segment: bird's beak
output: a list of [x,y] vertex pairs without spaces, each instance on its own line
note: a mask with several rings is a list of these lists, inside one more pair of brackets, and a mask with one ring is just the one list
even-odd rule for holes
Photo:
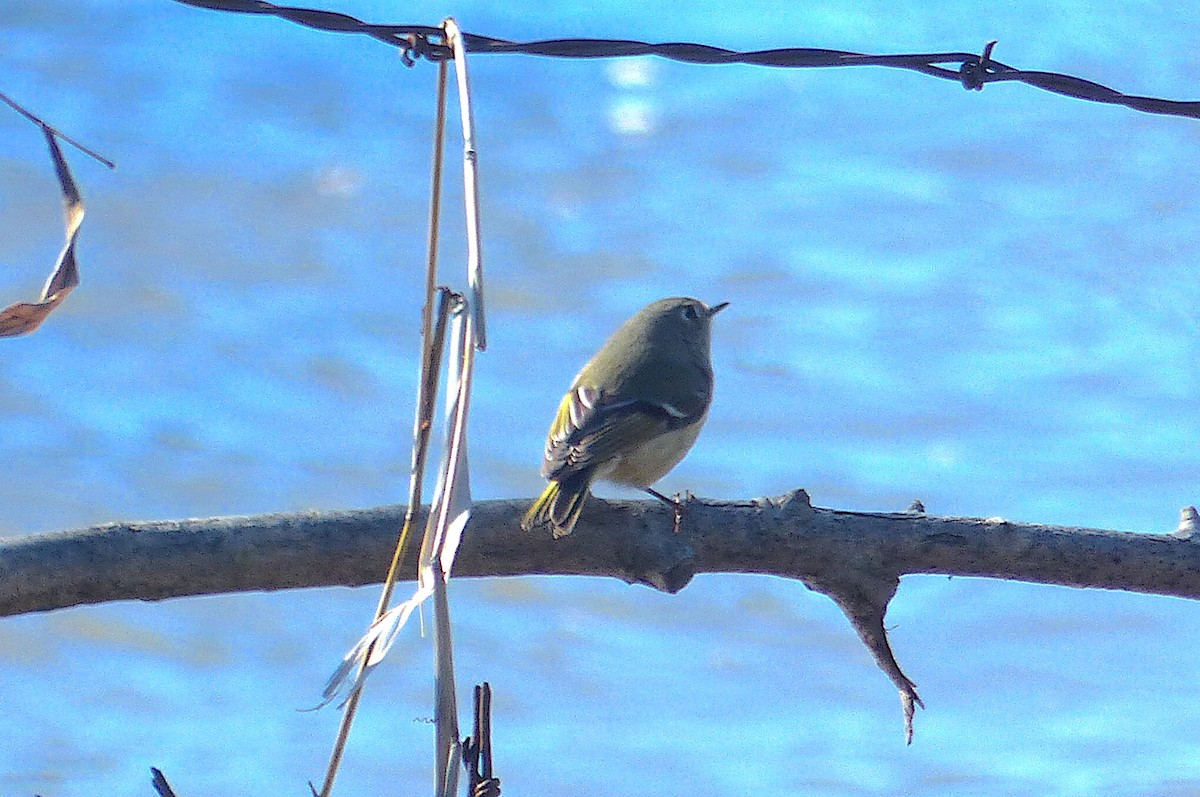
[[722,302],[708,308],[708,315],[710,318],[726,307],[731,303],[728,302]]

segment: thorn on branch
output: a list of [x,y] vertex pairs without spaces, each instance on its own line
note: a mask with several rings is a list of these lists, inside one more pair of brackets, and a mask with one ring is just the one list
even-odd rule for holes
[[805,489],[794,489],[776,498],[768,499],[777,509],[795,515],[793,522],[804,522],[814,514],[811,498]]
[[1200,515],[1195,506],[1189,506],[1182,509],[1180,515],[1180,520],[1177,529],[1173,532],[1172,536],[1182,539],[1192,540],[1200,529]]
[[[818,580],[803,578],[805,585],[832,598],[847,617],[860,639],[874,657],[877,665],[892,681],[899,693],[904,719],[906,744],[912,744],[915,709],[925,707],[917,691],[916,685],[901,669],[890,646],[884,622],[887,608],[899,585],[899,574],[864,565],[848,558],[839,564],[833,563],[830,574]],[[925,511],[920,501],[914,501],[909,511]]]
[[884,623],[887,605],[899,583],[897,579],[892,581],[890,593],[881,599],[870,597],[859,589],[843,587],[822,588],[838,605],[850,621],[861,640],[871,653],[880,669],[890,678],[898,690],[904,716],[906,744],[911,744],[913,739],[913,723],[916,707],[925,707],[916,690],[916,684],[907,677],[901,669],[891,649]]

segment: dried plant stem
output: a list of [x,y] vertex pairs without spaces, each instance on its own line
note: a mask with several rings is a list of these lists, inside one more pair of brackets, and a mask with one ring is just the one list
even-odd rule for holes
[[115,163],[63,133],[20,105],[2,92],[0,92],[0,101],[6,104],[18,113],[41,128],[48,133],[58,138],[111,169],[116,169]]
[[[438,237],[439,232],[447,79],[447,69],[444,61],[439,67],[437,87],[434,138],[426,288],[422,328],[423,353],[414,432],[414,444],[408,508],[391,561],[374,619],[379,620],[389,608],[410,535],[421,500],[429,440],[432,428],[441,361],[450,301],[450,291],[436,288]],[[362,694],[362,681],[347,700],[319,797],[330,797]],[[363,658],[360,670],[366,666],[369,655]],[[434,320],[435,295],[437,300],[436,326]]]

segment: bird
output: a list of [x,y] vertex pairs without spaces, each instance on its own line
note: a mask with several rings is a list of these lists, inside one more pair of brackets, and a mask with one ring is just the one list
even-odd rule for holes
[[527,530],[549,527],[556,539],[572,533],[595,480],[602,480],[638,488],[675,507],[677,528],[682,505],[650,488],[684,458],[695,442],[706,419],[712,398],[714,380],[711,359],[711,320],[730,303],[724,302],[711,306],[691,297],[670,297],[649,304],[619,327],[580,371],[562,400],[548,432],[540,474],[550,482],[525,515],[521,526]]

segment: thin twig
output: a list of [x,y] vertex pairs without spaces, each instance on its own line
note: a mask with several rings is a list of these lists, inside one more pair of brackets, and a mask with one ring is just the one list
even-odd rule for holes
[[463,764],[468,773],[468,797],[497,797],[500,792],[499,779],[494,777],[491,732],[491,702],[492,694],[490,684],[486,682],[480,685],[476,685],[474,691],[474,714],[473,735],[463,743]]
[[491,711],[492,691],[489,683],[483,682],[481,693],[481,709],[482,721],[480,731],[480,746],[482,766],[481,774],[486,779],[491,779],[494,775],[494,760],[492,752],[491,721]]
[[[418,399],[416,431],[417,438],[414,444],[414,470],[424,471],[439,371],[451,303],[455,301],[454,294],[444,288],[439,291],[434,328],[430,338],[433,342],[426,350],[428,367],[424,367]],[[365,682],[362,676],[371,657],[373,644],[361,658],[354,687],[347,701],[319,797],[329,797],[343,756]],[[400,535],[394,551],[375,619],[379,620],[387,610],[397,582],[412,528],[416,523],[417,512],[411,503],[406,511]],[[422,479],[414,475],[410,488],[410,494],[420,497]]]
[[162,797],[177,797],[177,796],[159,768],[151,767],[152,779],[152,784],[158,794]]
[[0,100],[9,106],[14,110],[46,131],[111,169],[116,169],[115,163],[63,133],[17,103],[2,92],[0,92]]
[[[414,428],[414,442],[408,506],[374,619],[379,620],[388,610],[416,514],[420,506],[429,440],[432,429],[446,323],[449,313],[450,291],[443,289],[439,292],[436,287],[438,232],[440,221],[440,209],[447,74],[443,63],[439,68],[436,103],[437,109],[434,130],[434,156],[432,180],[428,260],[427,266],[426,297],[422,315],[422,366]],[[330,797],[362,693],[363,683],[360,679],[348,699],[327,768],[320,797]],[[369,651],[359,665],[360,677],[370,658]],[[438,304],[436,330],[434,322],[435,296]]]

